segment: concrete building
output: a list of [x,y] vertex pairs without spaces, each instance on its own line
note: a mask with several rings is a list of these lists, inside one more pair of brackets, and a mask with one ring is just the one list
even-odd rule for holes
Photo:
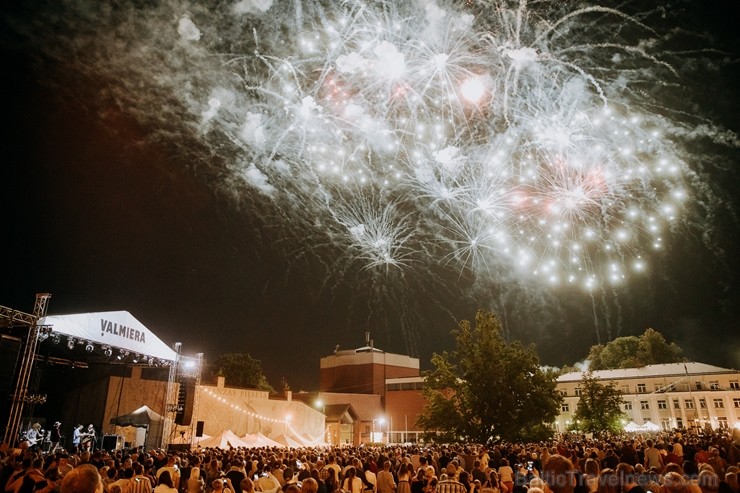
[[[662,429],[683,428],[721,428],[740,427],[740,371],[694,362],[643,366],[638,368],[593,371],[593,375],[601,384],[611,384],[621,391],[624,399],[623,408],[627,420],[642,426],[649,421]],[[564,432],[573,421],[580,397],[583,372],[571,372],[560,376],[557,381],[557,389],[564,398],[560,414],[554,424],[558,432]]]

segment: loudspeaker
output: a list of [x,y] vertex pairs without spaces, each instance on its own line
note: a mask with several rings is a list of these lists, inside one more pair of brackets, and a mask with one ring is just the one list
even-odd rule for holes
[[195,393],[195,378],[184,378],[180,383],[178,398],[178,407],[183,410],[176,413],[175,422],[177,425],[188,426],[191,424]]
[[204,426],[204,421],[197,421],[196,424],[196,429],[195,436],[197,437],[201,437],[203,436]]

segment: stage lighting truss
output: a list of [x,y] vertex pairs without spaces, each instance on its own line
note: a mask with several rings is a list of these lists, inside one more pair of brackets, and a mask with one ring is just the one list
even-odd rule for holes
[[52,332],[52,327],[49,325],[41,325],[37,327],[38,329],[38,342],[42,342],[48,338]]

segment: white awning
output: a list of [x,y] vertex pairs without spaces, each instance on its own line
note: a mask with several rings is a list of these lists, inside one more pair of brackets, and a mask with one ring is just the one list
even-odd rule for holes
[[99,344],[122,349],[163,360],[176,361],[176,352],[158,338],[146,327],[127,311],[111,311],[91,313],[47,316],[39,320],[38,325],[50,325],[53,333],[65,335]]

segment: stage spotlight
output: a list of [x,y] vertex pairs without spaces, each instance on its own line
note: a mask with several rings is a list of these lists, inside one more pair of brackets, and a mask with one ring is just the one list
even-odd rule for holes
[[147,364],[150,366],[154,366],[155,362],[153,358],[152,357],[148,357],[147,360]]
[[139,359],[140,359],[140,355],[138,353],[134,353],[133,357],[132,358],[132,362],[134,363],[138,363]]
[[122,360],[123,359],[129,355],[129,351],[128,350],[120,349],[120,352],[118,356],[117,354],[117,359],[120,360]]
[[67,341],[67,346],[70,350],[74,349],[75,342],[74,338],[70,337]]
[[85,345],[85,350],[90,353],[94,351],[94,345],[91,343],[93,342],[87,342],[86,347]]
[[110,346],[103,346],[103,353],[106,357],[110,357],[112,354],[112,350]]
[[58,345],[61,343],[61,337],[58,335],[60,334],[54,334],[51,336],[51,340],[53,344]]

